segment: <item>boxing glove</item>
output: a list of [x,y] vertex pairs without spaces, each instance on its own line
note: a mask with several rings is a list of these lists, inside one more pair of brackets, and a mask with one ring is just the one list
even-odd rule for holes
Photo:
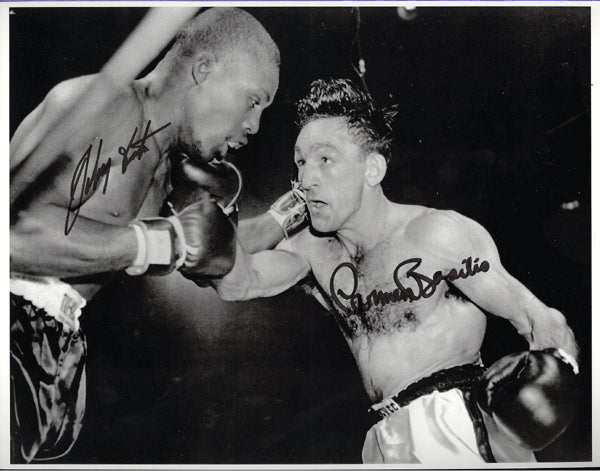
[[478,393],[479,405],[495,419],[501,429],[515,441],[532,450],[540,450],[557,438],[567,427],[572,419],[579,395],[577,372],[577,366],[573,359],[559,349],[546,349],[511,354],[500,359],[487,370],[482,379]]
[[292,182],[292,189],[276,200],[271,206],[268,212],[281,227],[286,239],[298,232],[308,224],[308,215],[305,195],[298,182]]
[[195,280],[205,278],[216,278],[224,276],[232,269],[235,258],[235,225],[231,218],[225,214],[215,199],[207,193],[201,200],[186,207],[176,216],[182,224],[186,242],[186,258],[184,263],[178,270],[186,277]]
[[231,163],[224,160],[207,163],[194,163],[186,154],[179,154],[170,158],[171,164],[171,181],[173,189],[169,195],[168,200],[174,208],[182,208],[202,199],[204,193],[208,192],[225,214],[232,215],[237,211],[237,203],[242,187],[242,179],[239,170]]
[[235,212],[237,199],[241,190],[241,176],[233,164],[221,163],[201,166],[194,164],[184,156],[173,167],[173,189],[167,198],[172,215],[168,217],[159,217],[134,220],[130,225],[135,229],[138,240],[138,252],[135,262],[125,271],[132,275],[148,274],[155,275],[165,275],[177,269],[188,278],[204,277],[213,278],[222,276],[229,272],[233,265],[235,253],[235,225],[230,216]]

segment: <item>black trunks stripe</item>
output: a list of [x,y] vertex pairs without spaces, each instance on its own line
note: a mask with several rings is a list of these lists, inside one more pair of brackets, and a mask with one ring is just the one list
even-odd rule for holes
[[466,408],[472,421],[479,453],[486,462],[496,462],[489,443],[488,436],[481,413],[476,402],[476,387],[480,382],[485,370],[481,365],[466,364],[439,371],[412,384],[395,396],[386,400],[393,406],[386,406],[378,410],[372,408],[368,409],[376,422],[384,418],[394,411],[400,409],[419,397],[435,392],[443,392],[453,389],[459,389],[463,392],[463,396]]
[[[478,365],[468,364],[441,370],[410,385],[391,399],[400,407],[404,407],[414,400],[420,397],[437,391],[442,392],[457,388],[461,389],[470,387],[476,385],[480,380],[483,375],[484,368]],[[379,419],[383,418],[387,414],[382,414],[370,407],[369,412],[373,413]]]

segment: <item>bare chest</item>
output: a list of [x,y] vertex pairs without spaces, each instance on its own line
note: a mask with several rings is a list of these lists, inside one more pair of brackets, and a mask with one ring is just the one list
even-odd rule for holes
[[162,155],[151,134],[156,131],[149,128],[147,123],[132,123],[131,129],[106,137],[98,137],[85,143],[81,151],[72,151],[73,169],[64,176],[63,198],[67,201],[68,216],[73,222],[80,213],[88,218],[112,224],[124,224],[137,216],[140,212],[156,215],[167,193],[169,166],[168,159]]
[[452,303],[465,303],[464,297],[449,282],[456,278],[471,276],[482,268],[471,260],[455,268],[444,267],[436,260],[426,257],[413,246],[383,244],[367,254],[355,258],[331,255],[322,259],[313,269],[322,296],[347,338],[351,340],[359,337],[401,332],[415,332],[434,320],[436,314]]

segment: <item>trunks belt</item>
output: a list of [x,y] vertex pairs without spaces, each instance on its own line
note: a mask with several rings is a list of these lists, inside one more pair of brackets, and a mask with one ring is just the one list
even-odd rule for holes
[[479,451],[486,462],[496,462],[489,444],[487,432],[476,399],[476,390],[485,370],[481,365],[466,364],[439,371],[410,385],[395,396],[387,398],[368,409],[375,422],[387,417],[419,397],[438,391],[443,392],[453,389],[460,389],[463,393],[466,408],[473,424]]

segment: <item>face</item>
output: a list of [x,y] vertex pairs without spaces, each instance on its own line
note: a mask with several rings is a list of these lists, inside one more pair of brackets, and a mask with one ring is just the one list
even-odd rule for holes
[[191,147],[194,155],[207,162],[214,158],[223,158],[230,148],[237,149],[247,144],[249,135],[258,132],[261,114],[272,102],[278,87],[278,68],[272,64],[259,64],[244,54],[235,60],[214,62],[198,73],[196,79],[197,83],[187,91],[184,103],[184,139],[187,147]]
[[365,182],[366,163],[359,146],[355,144],[344,119],[336,117],[319,119],[310,122],[300,132],[296,142],[294,159],[298,168],[298,178],[306,193],[312,226],[319,232],[334,232],[349,226],[360,208]]

